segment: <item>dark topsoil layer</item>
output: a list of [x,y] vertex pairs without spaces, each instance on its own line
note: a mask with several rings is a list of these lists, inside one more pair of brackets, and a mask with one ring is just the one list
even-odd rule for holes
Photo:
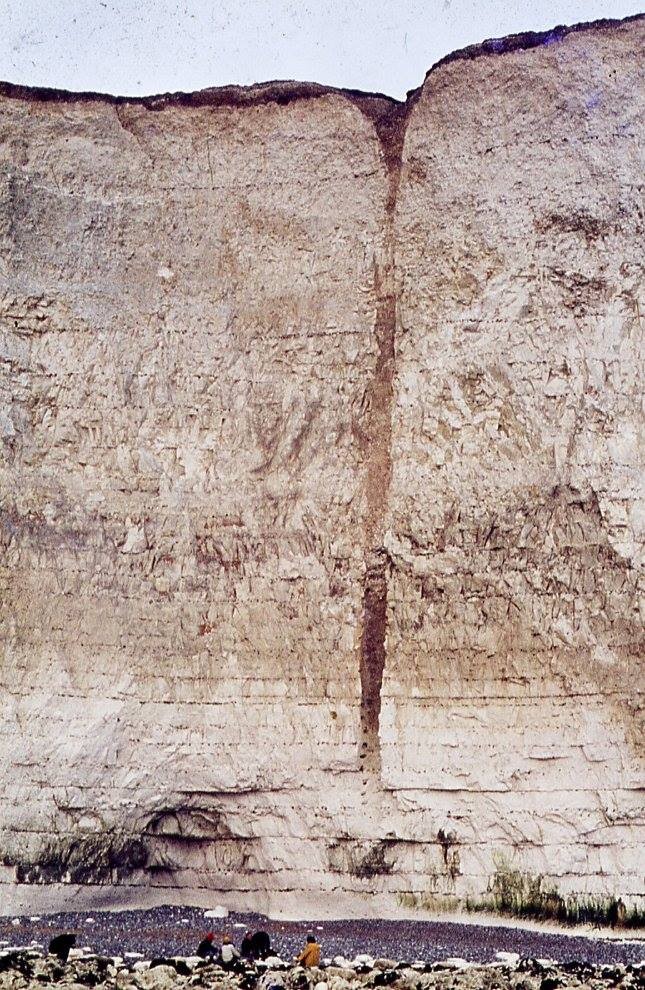
[[324,957],[343,955],[351,960],[358,953],[410,962],[421,960],[432,962],[456,955],[474,962],[492,962],[499,951],[517,952],[522,957],[547,958],[562,962],[577,960],[600,964],[640,962],[645,959],[645,940],[634,935],[617,933],[615,939],[592,939],[578,935],[563,935],[527,929],[443,922],[372,920],[343,920],[308,922],[273,921],[256,914],[231,914],[227,919],[205,918],[203,908],[163,906],[147,910],[50,914],[33,921],[21,916],[19,925],[12,924],[12,917],[0,917],[0,939],[15,945],[41,944],[44,950],[53,934],[64,931],[77,932],[77,947],[89,946],[95,952],[107,955],[122,955],[127,952],[141,952],[145,958],[193,954],[199,941],[208,930],[214,931],[217,939],[228,933],[238,948],[245,929],[269,931],[275,951],[286,961],[302,948],[306,934],[311,931],[321,943]]

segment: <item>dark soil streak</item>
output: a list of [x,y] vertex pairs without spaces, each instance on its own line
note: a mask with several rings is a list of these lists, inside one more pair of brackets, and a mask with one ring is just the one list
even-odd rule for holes
[[383,262],[374,261],[374,289],[377,305],[374,333],[377,351],[373,374],[366,393],[367,413],[364,431],[366,517],[365,522],[363,609],[360,661],[361,699],[361,758],[364,770],[380,775],[380,755],[379,732],[382,684],[386,660],[388,556],[383,546],[392,473],[392,417],[396,354],[396,278],[394,229],[397,197],[401,173],[402,151],[408,114],[415,101],[410,101],[405,105],[381,114],[375,105],[361,107],[363,112],[371,119],[380,141],[383,162],[387,170],[388,184],[385,206],[385,248]]

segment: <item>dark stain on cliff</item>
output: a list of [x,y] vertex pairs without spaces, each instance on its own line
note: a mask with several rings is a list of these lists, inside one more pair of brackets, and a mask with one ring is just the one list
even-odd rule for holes
[[147,847],[139,836],[107,830],[103,832],[52,838],[32,860],[20,860],[6,853],[2,858],[4,865],[15,867],[15,879],[17,883],[33,884],[54,883],[58,882],[76,884],[109,884],[118,882],[144,869],[148,858]]
[[366,514],[365,531],[365,569],[360,664],[361,698],[361,741],[365,767],[380,771],[379,725],[381,704],[381,690],[385,666],[387,625],[387,559],[382,546],[392,470],[391,455],[391,425],[395,360],[395,302],[393,292],[382,290],[382,281],[379,272],[374,272],[379,303],[375,328],[377,352],[373,375],[368,390],[368,410],[364,453],[366,458],[365,481]]
[[362,756],[365,769],[380,770],[379,728],[381,705],[381,692],[386,656],[387,614],[387,558],[376,550],[367,561],[363,598],[363,622],[360,659]]
[[391,446],[396,352],[396,280],[394,246],[394,229],[396,202],[400,180],[403,143],[407,118],[412,102],[384,112],[378,103],[365,101],[360,109],[372,122],[379,138],[383,163],[388,177],[385,211],[385,236],[383,257],[373,262],[374,295],[377,301],[374,329],[376,355],[372,376],[366,391],[367,413],[361,434],[365,466],[364,582],[360,663],[361,698],[361,754],[363,769],[379,774],[381,765],[379,735],[382,685],[386,661],[388,568],[389,559],[383,545],[387,522],[387,514],[392,472]]

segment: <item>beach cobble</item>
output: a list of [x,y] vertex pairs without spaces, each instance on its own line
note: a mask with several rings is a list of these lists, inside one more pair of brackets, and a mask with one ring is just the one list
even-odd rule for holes
[[103,956],[74,949],[66,962],[37,950],[24,948],[0,950],[0,990],[30,990],[52,984],[72,990],[95,987],[107,990],[172,990],[183,987],[210,990],[373,990],[388,986],[396,990],[562,990],[582,988],[586,990],[641,990],[644,984],[642,964],[595,965],[585,962],[559,964],[551,960],[521,959],[512,954],[504,954],[495,963],[473,964],[459,957],[432,963],[399,963],[388,959],[375,960],[364,954],[351,961],[338,957],[326,964],[308,969],[272,958],[268,963],[241,965],[236,973],[227,972],[216,963],[193,957],[162,957],[150,960]]

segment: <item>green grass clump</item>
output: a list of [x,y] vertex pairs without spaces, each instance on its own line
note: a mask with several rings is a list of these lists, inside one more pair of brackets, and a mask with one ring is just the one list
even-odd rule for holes
[[543,875],[535,875],[512,868],[504,861],[500,859],[490,884],[488,893],[481,899],[466,899],[466,910],[492,912],[520,918],[557,922],[570,925],[579,924],[590,924],[601,926],[636,928],[645,926],[645,911],[636,905],[625,905],[622,899],[610,896],[574,895],[561,895],[555,885],[546,881]]
[[437,913],[445,913],[458,911],[460,906],[460,900],[454,895],[429,892],[423,893],[404,893],[402,892],[397,895],[397,903],[402,907],[407,909],[431,911]]

